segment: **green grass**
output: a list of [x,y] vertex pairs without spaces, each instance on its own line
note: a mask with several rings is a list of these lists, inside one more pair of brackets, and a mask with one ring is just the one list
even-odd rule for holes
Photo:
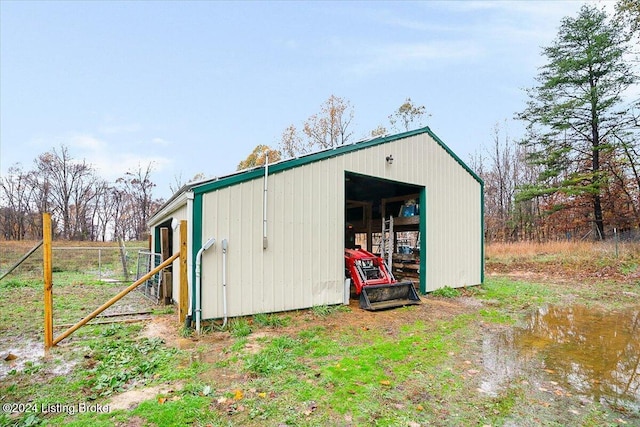
[[330,315],[336,312],[350,311],[350,307],[343,305],[316,305],[311,308],[312,314],[316,317],[322,318]]
[[499,324],[511,324],[515,323],[515,319],[510,315],[496,309],[480,309],[479,313],[483,320],[489,322]]
[[159,370],[164,368],[175,355],[177,350],[164,347],[162,340],[155,338],[134,339],[129,336],[120,336],[124,328],[120,325],[115,324],[105,329],[104,337],[118,337],[114,340],[95,340],[89,344],[90,357],[97,362],[94,368],[89,370],[88,373],[91,379],[84,384],[86,390],[91,393],[88,397],[92,400],[122,391],[132,384],[142,384],[149,381]]
[[274,339],[269,342],[266,347],[257,353],[246,358],[245,363],[245,369],[254,374],[269,376],[284,371],[297,369],[302,367],[296,360],[296,352],[300,347],[301,343],[299,341],[287,336],[283,336]]
[[230,332],[232,336],[236,338],[240,338],[248,336],[252,331],[251,325],[249,323],[247,319],[243,317],[235,318],[229,321],[228,326]]
[[43,281],[35,278],[23,277],[10,277],[3,279],[0,283],[0,290],[7,289],[12,289],[23,288],[27,287],[30,288],[34,288],[43,287]]
[[269,327],[276,328],[285,327],[289,325],[291,321],[290,317],[277,314],[269,314],[261,313],[253,316],[253,323],[259,327]]
[[[84,331],[93,336],[85,342],[84,352],[75,355],[76,367],[69,375],[51,377],[47,372],[53,367],[48,363],[33,363],[26,369],[8,377],[8,381],[0,389],[0,396],[10,393],[11,401],[33,401],[45,406],[58,404],[76,407],[79,402],[90,404],[98,403],[105,404],[105,398],[130,388],[189,379],[202,372],[205,366],[193,363],[188,365],[183,364],[188,357],[184,352],[176,349],[168,348],[157,338],[135,338],[140,330],[140,325],[115,325],[89,327]],[[53,417],[48,417],[47,425],[69,425],[71,420],[79,426],[91,419],[91,425],[110,425],[110,415],[90,414],[60,414]],[[29,423],[28,414],[24,415],[17,423]],[[0,416],[0,426],[8,421]],[[41,420],[40,414],[33,422]]]
[[623,261],[621,264],[620,269],[621,273],[622,273],[626,275],[630,275],[636,272],[637,272],[640,267],[640,261],[636,260],[631,260],[633,261]]
[[461,294],[459,290],[457,289],[451,288],[450,286],[446,286],[441,288],[439,288],[429,294],[436,297],[449,298],[456,298],[460,296]]
[[[280,415],[282,422],[307,425],[307,418],[314,419],[308,425],[331,425],[347,416],[359,425],[367,425],[373,416],[379,425],[393,425],[406,419],[398,416],[398,411],[389,411],[387,399],[393,398],[400,402],[410,398],[406,393],[398,392],[398,388],[416,389],[415,380],[426,382],[451,351],[458,351],[462,330],[475,318],[466,316],[450,324],[442,325],[434,331],[423,322],[417,321],[402,327],[397,337],[390,337],[382,332],[373,330],[351,329],[338,339],[321,327],[313,327],[302,331],[295,337],[282,336],[263,340],[264,346],[258,353],[245,356],[243,368],[255,378],[243,387],[261,391],[271,399],[254,399],[249,402],[252,406],[251,412],[263,420],[269,414]],[[291,405],[291,396],[296,396],[297,406],[302,411],[287,413],[280,409]],[[315,410],[310,410],[308,406],[323,408],[322,415],[315,416]],[[410,413],[414,416],[419,415],[418,404],[413,404]],[[463,388],[459,383],[456,388]]]
[[[158,385],[176,385],[171,391],[144,401],[130,410],[112,411],[108,414],[24,414],[14,420],[0,413],[0,425],[102,426],[125,425],[174,426],[329,426],[338,425],[371,426],[433,425],[440,426],[516,425],[523,420],[539,419],[541,425],[609,425],[619,417],[631,424],[639,419],[592,404],[577,403],[580,415],[573,414],[560,404],[561,398],[540,392],[535,385],[515,379],[490,396],[477,391],[483,377],[482,338],[487,329],[508,327],[532,308],[560,300],[567,288],[492,276],[470,296],[481,302],[476,306],[463,306],[456,301],[430,300],[434,307],[458,307],[446,316],[418,305],[385,313],[358,312],[354,319],[370,318],[372,323],[341,324],[349,307],[320,305],[302,313],[272,314],[230,319],[227,330],[211,328],[203,334],[194,351],[169,348],[157,339],[139,338],[141,324],[92,325],[81,328],[62,348],[54,351],[54,360],[34,362],[0,381],[0,396],[4,401],[73,404],[88,401],[103,404],[111,397],[127,389]],[[36,279],[0,282],[0,326],[10,334],[30,336],[41,329],[41,319],[32,313],[41,311],[41,282]],[[96,300],[115,293],[117,286],[93,282],[67,271],[54,274],[56,319],[76,319],[96,305]],[[634,291],[637,285],[612,283],[598,291],[569,289],[575,299],[597,302],[603,292]],[[61,361],[72,361],[76,366],[66,375],[51,375],[51,369]],[[460,292],[450,288],[442,291],[442,298],[455,298]],[[387,325],[374,317],[396,319],[396,323]],[[27,319],[26,324],[14,325],[16,316]],[[191,330],[182,329],[178,334],[192,337]],[[208,345],[224,341],[214,352]],[[195,362],[193,352],[200,353]]]
[[558,294],[552,287],[542,284],[519,281],[515,281],[508,278],[493,277],[486,280],[481,292],[477,294],[477,298],[485,300],[490,300],[498,304],[501,308],[514,309],[522,308],[523,306],[536,305],[558,301]]

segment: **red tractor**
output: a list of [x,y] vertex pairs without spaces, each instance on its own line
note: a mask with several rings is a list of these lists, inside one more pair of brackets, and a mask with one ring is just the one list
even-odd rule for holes
[[398,282],[394,277],[382,258],[363,249],[345,249],[345,265],[346,275],[354,284],[356,295],[360,296],[360,307],[371,311],[414,304],[420,304],[420,299],[412,282]]

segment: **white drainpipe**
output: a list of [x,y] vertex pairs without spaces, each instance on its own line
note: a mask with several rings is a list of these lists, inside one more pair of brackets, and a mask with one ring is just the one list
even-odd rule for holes
[[[194,318],[192,310],[194,299],[193,291],[194,275],[190,273],[187,276],[188,287],[187,298],[189,302],[188,313],[185,319],[185,327],[191,328],[191,322]],[[193,209],[194,193],[190,190],[187,194],[187,218],[192,219],[193,217]],[[193,269],[192,253],[193,249],[191,244],[187,244],[187,271],[192,273]],[[189,240],[193,235],[193,227],[192,222],[190,219],[187,223],[187,235]]]
[[267,188],[268,176],[268,164],[269,160],[268,155],[268,151],[267,151],[265,160],[264,173],[264,180],[263,203],[263,249],[267,249],[268,244],[267,235],[267,192],[268,186]]
[[208,239],[204,245],[200,249],[197,253],[196,258],[196,269],[195,276],[196,280],[195,297],[195,317],[196,331],[199,335],[200,331],[201,315],[202,308],[201,310],[201,260],[203,252],[215,244],[215,240],[213,237]]
[[227,280],[226,271],[226,261],[228,242],[225,238],[222,241],[223,264],[222,269],[222,275],[223,297],[223,310],[224,318],[222,328],[226,327],[227,321],[227,301],[226,284]]

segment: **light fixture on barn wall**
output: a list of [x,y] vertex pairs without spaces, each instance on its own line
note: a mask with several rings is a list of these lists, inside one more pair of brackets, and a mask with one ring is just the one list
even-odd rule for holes
[[394,160],[392,155],[388,155],[386,158],[386,160],[387,164],[391,165],[393,163],[393,159]]

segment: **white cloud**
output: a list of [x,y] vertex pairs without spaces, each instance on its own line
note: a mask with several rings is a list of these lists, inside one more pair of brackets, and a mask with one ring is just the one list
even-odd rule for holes
[[154,145],[167,146],[171,144],[170,142],[162,138],[156,137],[151,139],[151,143]]
[[106,124],[99,127],[98,130],[100,133],[109,135],[112,134],[116,134],[131,133],[138,132],[142,130],[142,125],[135,123],[130,124]]
[[128,120],[112,114],[106,114],[102,116],[101,123],[97,129],[98,133],[106,135],[127,134],[143,131],[142,125],[136,122],[132,122]]
[[[69,149],[69,153],[73,159],[80,161],[84,160],[95,168],[98,175],[109,181],[114,181],[129,171],[136,171],[139,167],[146,168],[147,164],[152,164],[153,171],[157,173],[167,169],[174,162],[168,157],[158,155],[156,150],[150,149],[153,145],[167,146],[170,142],[158,137],[149,140],[154,145],[144,144],[136,144],[132,145],[122,141],[99,138],[89,133],[71,133],[65,135],[46,138],[39,138],[33,141],[35,145],[40,146],[47,151],[54,149],[58,152],[60,145],[66,145]],[[139,152],[131,150],[138,147]]]
[[90,135],[84,134],[76,134],[70,136],[66,138],[70,147],[77,148],[81,150],[100,151],[106,149],[106,143]]
[[137,171],[139,168],[146,169],[147,165],[151,164],[152,168],[155,173],[161,172],[171,165],[172,161],[169,158],[151,155],[144,155],[132,153],[118,153],[111,157],[106,157],[102,156],[98,158],[94,158],[91,162],[98,171],[101,176],[109,180],[114,180],[125,175],[128,172]]
[[[483,49],[475,49],[474,53],[489,55],[493,52],[513,51],[530,56],[539,56],[541,46],[547,45],[552,41],[563,18],[569,16],[575,16],[583,3],[578,1],[447,1],[443,2],[426,2],[421,4],[424,17],[402,16],[402,9],[388,9],[373,11],[374,19],[403,31],[414,30],[417,36],[431,39],[436,38],[463,46],[481,46]],[[606,9],[608,13],[612,13],[615,1],[595,1],[586,2]],[[431,19],[444,14],[451,15],[447,20]]]
[[348,68],[352,73],[361,74],[373,72],[386,72],[401,68],[424,69],[445,62],[468,61],[482,55],[483,48],[472,41],[457,41],[437,41],[418,43],[397,43],[363,47],[353,51],[360,53],[354,54],[353,65]]

